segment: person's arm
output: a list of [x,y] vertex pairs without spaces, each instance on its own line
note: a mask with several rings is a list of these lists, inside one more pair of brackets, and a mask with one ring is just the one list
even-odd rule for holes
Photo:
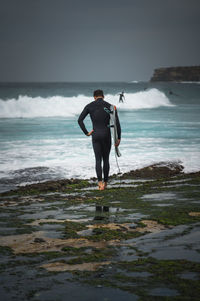
[[86,136],[87,135],[89,134],[89,133],[86,128],[83,121],[88,114],[89,113],[88,108],[88,106],[86,106],[83,110],[78,119],[78,123],[80,127]]

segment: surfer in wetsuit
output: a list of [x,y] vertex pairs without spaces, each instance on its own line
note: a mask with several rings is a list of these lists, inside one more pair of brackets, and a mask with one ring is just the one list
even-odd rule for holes
[[175,93],[170,90],[169,93],[170,95],[179,96],[179,95]]
[[[110,118],[110,114],[107,113],[105,109],[110,110],[111,104],[105,101],[104,100],[104,95],[102,90],[96,90],[93,94],[95,100],[87,105],[85,107],[79,117],[78,120],[79,125],[84,133],[88,136],[92,136],[92,143],[94,151],[96,162],[96,174],[97,174],[99,190],[104,190],[107,186],[109,171],[109,156],[111,148],[111,134],[109,124]],[[83,121],[88,114],[89,114],[92,121],[93,126],[93,130],[88,132],[85,126]],[[116,110],[116,120],[118,137],[118,141],[116,144],[117,147],[120,144],[121,134],[121,128]],[[103,165],[104,183],[102,180],[102,158],[103,160]]]
[[119,102],[124,102],[125,96],[124,95],[124,91],[122,91],[119,95]]

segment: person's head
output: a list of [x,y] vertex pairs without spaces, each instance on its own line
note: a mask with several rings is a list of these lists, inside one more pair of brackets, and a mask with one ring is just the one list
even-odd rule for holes
[[95,100],[99,98],[104,98],[104,95],[102,90],[96,90],[93,92],[93,96]]

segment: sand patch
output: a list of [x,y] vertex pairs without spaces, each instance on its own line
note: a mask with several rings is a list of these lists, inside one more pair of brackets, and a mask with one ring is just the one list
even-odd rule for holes
[[141,222],[147,226],[143,228],[140,227],[136,228],[137,231],[141,233],[148,232],[153,233],[157,233],[162,231],[163,230],[170,228],[172,228],[172,226],[166,226],[162,224],[160,224],[156,221],[150,220],[142,220]]
[[86,225],[86,227],[90,229],[101,228],[106,228],[112,230],[123,230],[125,231],[129,229],[128,225],[130,225],[126,223],[122,224],[113,223],[109,223],[107,224],[100,224]]
[[43,223],[58,223],[73,222],[81,223],[82,222],[88,222],[88,219],[39,219],[32,221],[33,222],[26,224],[29,225],[34,226],[38,226]]
[[200,216],[200,212],[190,212],[189,215],[195,217],[199,217]]
[[105,265],[108,265],[112,262],[105,261],[107,262],[94,262],[78,264],[73,264],[75,265],[68,264],[61,262],[55,262],[47,264],[45,264],[39,267],[41,267],[46,269],[49,271],[55,272],[70,271],[77,271],[75,270],[82,271],[95,271],[99,268]]
[[[102,239],[101,241],[96,242],[83,237],[84,238],[71,238],[67,239],[53,238],[46,237],[47,233],[43,231],[39,231],[29,234],[14,235],[8,236],[4,236],[0,237],[0,246],[7,246],[12,248],[15,254],[24,253],[36,253],[52,251],[60,251],[64,247],[70,247],[79,248],[84,247],[105,248],[112,245],[119,245],[120,243],[119,239],[115,240],[111,240],[107,241]],[[112,230],[116,230],[124,232],[135,232],[146,233],[144,232],[156,233],[169,228],[152,220],[142,220],[142,223],[146,225],[145,227],[139,227],[133,228],[131,223],[118,224],[116,223],[101,224],[89,225],[85,226],[89,229],[102,228],[106,228]],[[44,222],[51,223],[49,222],[63,223],[69,220],[44,219],[40,219],[35,221],[30,224],[34,225],[38,225]],[[195,212],[199,217],[200,213],[199,212]],[[190,214],[195,214],[192,211]],[[80,222],[80,220],[77,221]]]
[[158,222],[151,220],[144,220],[140,221],[144,224],[145,224],[145,227],[137,227],[133,228],[132,225],[132,223],[125,223],[121,224],[115,223],[101,224],[87,225],[86,227],[90,228],[88,229],[102,228],[106,228],[112,230],[116,230],[132,232],[138,232],[142,233],[149,232],[154,233],[162,231],[160,230],[165,230],[166,228],[170,228],[163,225],[158,223]]
[[0,205],[0,207],[9,207],[22,205],[27,203],[28,202],[32,204],[35,203],[39,203],[44,201],[44,199],[40,198],[20,197],[22,198],[17,198],[16,202],[14,199],[2,199]]
[[104,248],[110,245],[116,244],[115,241],[111,241],[107,242],[103,241],[97,242],[93,242],[83,238],[71,239],[67,239],[49,238],[45,236],[43,231],[40,231],[29,234],[16,235],[6,236],[0,237],[0,246],[7,246],[12,248],[15,254],[24,253],[35,253],[54,251],[60,251],[64,247],[71,247],[78,248],[85,247]]

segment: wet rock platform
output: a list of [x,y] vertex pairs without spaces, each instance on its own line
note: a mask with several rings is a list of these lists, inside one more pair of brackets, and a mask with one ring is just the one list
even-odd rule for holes
[[200,292],[200,172],[184,174],[181,166],[159,164],[150,166],[144,169],[124,174],[120,176],[114,175],[105,191],[98,191],[95,180],[63,180],[29,185],[0,195],[0,291],[2,300],[53,300],[82,300],[111,300],[199,300]]

